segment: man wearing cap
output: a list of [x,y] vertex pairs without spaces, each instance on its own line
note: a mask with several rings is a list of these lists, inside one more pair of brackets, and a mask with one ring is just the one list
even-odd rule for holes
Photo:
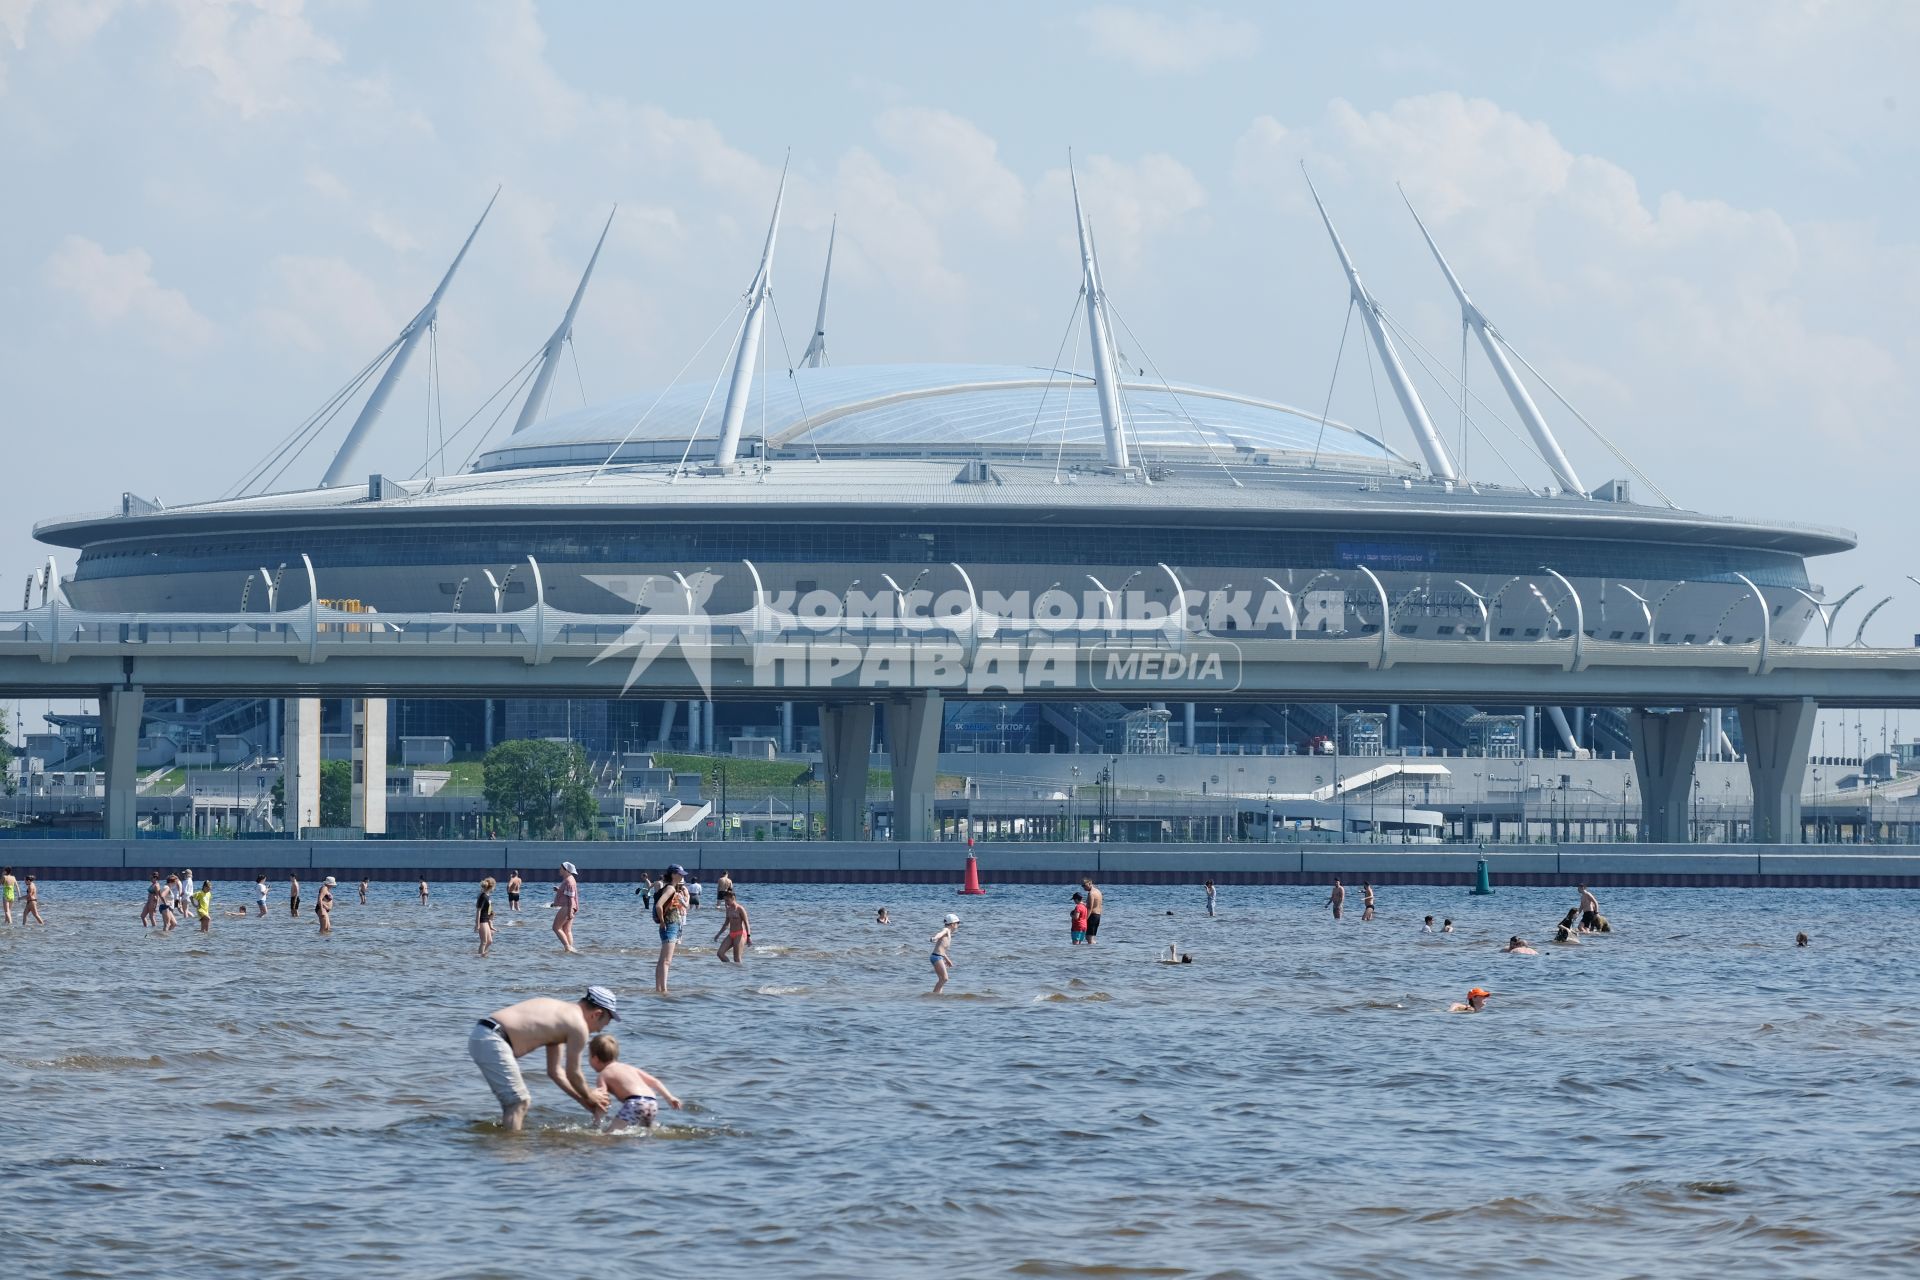
[[1470,1012],[1475,1013],[1483,1011],[1490,992],[1480,987],[1474,987],[1469,990],[1465,1003],[1456,1003],[1451,1006],[1449,1012]]
[[469,1037],[469,1052],[502,1107],[502,1124],[510,1131],[521,1130],[531,1100],[517,1060],[537,1048],[546,1048],[547,1074],[559,1088],[589,1112],[597,1124],[607,1109],[607,1096],[589,1087],[581,1065],[588,1039],[618,1020],[616,997],[607,987],[593,985],[575,1002],[540,996],[511,1005],[478,1020]]
[[568,954],[577,954],[572,935],[572,925],[579,908],[579,894],[576,865],[569,861],[563,861],[560,865],[563,877],[557,886],[552,905],[557,908],[551,928]]

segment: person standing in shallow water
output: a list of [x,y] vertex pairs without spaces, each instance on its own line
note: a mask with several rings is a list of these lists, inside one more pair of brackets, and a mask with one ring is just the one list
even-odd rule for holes
[[551,905],[556,908],[551,928],[567,954],[577,954],[572,933],[574,920],[579,911],[579,892],[576,866],[569,861],[564,861],[559,865],[563,876],[557,885]]
[[1376,902],[1374,890],[1370,883],[1363,883],[1363,922],[1371,922],[1375,917]]
[[13,924],[13,905],[18,892],[18,882],[11,866],[0,869],[0,897],[4,902],[4,920],[9,925]]
[[588,1111],[597,1127],[608,1109],[608,1094],[588,1086],[581,1066],[589,1038],[618,1020],[615,995],[605,987],[593,986],[579,1000],[571,1002],[541,996],[499,1009],[478,1021],[468,1037],[470,1055],[500,1104],[503,1126],[510,1131],[521,1131],[531,1099],[519,1069],[518,1059],[538,1048],[546,1048],[547,1074],[561,1090]]
[[1216,917],[1217,893],[1215,883],[1209,878],[1204,885],[1206,912],[1207,916],[1211,918]]
[[487,877],[481,881],[475,909],[475,931],[478,938],[478,955],[484,957],[488,955],[493,938],[494,929],[493,922],[494,910],[491,893],[496,883],[495,878]]
[[940,994],[944,989],[951,975],[953,967],[950,955],[950,946],[961,920],[957,914],[949,913],[944,917],[943,927],[930,938],[932,945],[931,962],[936,978],[931,994]]
[[523,883],[520,873],[516,869],[511,872],[506,885],[509,911],[516,914],[520,912],[520,901]]
[[1325,904],[1331,907],[1333,919],[1337,921],[1342,918],[1344,899],[1346,895],[1345,887],[1337,877],[1333,882],[1329,898]]
[[367,905],[370,884],[368,879],[363,877],[358,889],[358,896],[360,905]]
[[428,906],[430,891],[427,879],[423,876],[419,881],[418,888],[418,894],[421,907]]
[[669,994],[670,967],[686,920],[688,902],[684,869],[676,863],[666,870],[663,883],[654,894],[653,915],[658,927],[660,947],[656,967],[656,993]]
[[1097,938],[1102,922],[1104,906],[1104,894],[1093,883],[1090,878],[1083,878],[1081,885],[1086,897],[1087,915],[1086,940],[1089,946],[1097,943]]
[[320,936],[327,936],[331,934],[331,913],[334,903],[334,889],[338,880],[330,875],[323,879],[316,902],[316,914]]
[[32,874],[27,874],[25,882],[24,907],[22,915],[22,924],[32,921],[43,925],[46,923],[39,910],[39,896],[36,877]]
[[290,915],[297,920],[300,913],[301,899],[301,887],[296,874],[289,872],[289,903]]

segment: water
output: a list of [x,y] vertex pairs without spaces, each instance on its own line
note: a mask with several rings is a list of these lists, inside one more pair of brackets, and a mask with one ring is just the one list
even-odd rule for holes
[[[712,908],[695,913],[670,1000],[651,997],[651,925],[621,887],[587,885],[578,957],[561,956],[536,907],[483,960],[471,955],[468,886],[443,883],[423,911],[407,885],[380,884],[365,908],[344,885],[333,939],[288,918],[279,881],[272,915],[159,938],[137,928],[140,884],[48,884],[46,930],[0,930],[8,1000],[0,1056],[9,1270],[21,1275],[579,1275],[596,1266],[684,1273],[721,1265],[791,1276],[1503,1276],[1520,1272],[1726,1275],[1911,1275],[1920,1265],[1919,893],[1617,890],[1602,895],[1615,934],[1529,959],[1495,952],[1514,930],[1541,942],[1573,896],[1562,890],[1384,889],[1376,922],[1327,920],[1321,890],[1223,889],[1221,919],[1205,920],[1196,888],[1116,887],[1098,948],[1068,948],[1066,890],[1016,887],[971,900],[928,887],[743,887],[761,946],[738,971],[711,960]],[[657,1136],[597,1137],[529,1057],[530,1132],[508,1137],[464,1046],[473,1018],[529,994],[572,994],[591,981],[618,989],[626,1053],[694,1104]],[[964,914],[950,998],[930,1000],[926,939],[949,908]],[[1485,1015],[1444,1013],[1473,984],[1496,992]],[[1453,938],[1417,935],[1427,911],[1457,919]],[[1171,940],[1196,956],[1191,967],[1153,963]],[[237,906],[241,886],[222,882],[218,905]],[[898,923],[869,923],[883,901]]]

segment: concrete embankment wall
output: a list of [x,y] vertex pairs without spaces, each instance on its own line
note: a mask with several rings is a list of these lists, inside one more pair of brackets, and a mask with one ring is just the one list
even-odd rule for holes
[[[1667,845],[1578,845],[1443,849],[1380,845],[1135,845],[987,843],[974,848],[985,883],[1065,884],[1087,877],[1114,883],[1327,884],[1336,876],[1353,883],[1471,885],[1479,858],[1487,859],[1495,885],[1745,887],[1920,888],[1920,853],[1859,853],[1859,846]],[[342,880],[473,880],[517,869],[534,884],[550,883],[561,860],[574,861],[587,881],[628,881],[676,862],[712,882],[724,869],[744,883],[960,883],[968,850],[962,845],[844,842],[272,841],[210,841],[0,840],[0,863],[48,879],[145,879],[149,872],[193,868],[199,877],[225,881],[298,873],[303,881],[331,874]]]

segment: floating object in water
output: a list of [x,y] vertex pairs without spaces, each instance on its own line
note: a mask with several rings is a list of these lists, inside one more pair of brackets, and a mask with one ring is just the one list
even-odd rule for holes
[[959,893],[965,895],[983,895],[984,891],[980,883],[976,856],[970,853],[966,860],[964,882],[963,886]]
[[1490,872],[1488,860],[1484,857],[1477,860],[1475,886],[1471,891],[1472,896],[1488,896],[1494,893],[1490,880]]

